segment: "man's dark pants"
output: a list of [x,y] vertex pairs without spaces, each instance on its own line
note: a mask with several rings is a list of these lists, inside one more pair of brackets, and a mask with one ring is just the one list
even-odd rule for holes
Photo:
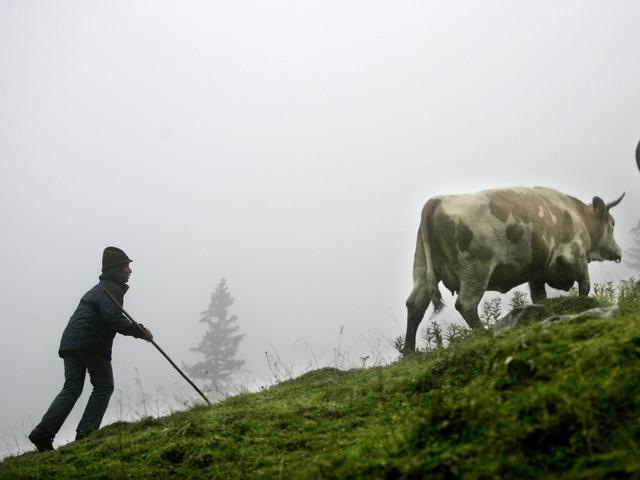
[[64,352],[65,383],[61,391],[53,401],[37,428],[40,432],[50,438],[54,437],[71,411],[82,391],[87,370],[93,389],[82,417],[78,425],[76,439],[82,438],[99,428],[114,388],[113,374],[110,359],[90,352],[82,351]]

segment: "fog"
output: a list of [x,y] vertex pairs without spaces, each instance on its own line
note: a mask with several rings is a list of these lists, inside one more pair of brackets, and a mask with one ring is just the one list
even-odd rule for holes
[[[179,364],[193,364],[199,358],[193,351],[205,329],[198,321],[221,277],[226,277],[243,339],[238,354],[247,368],[236,377],[237,388],[257,389],[285,376],[329,365],[353,368],[367,355],[369,365],[394,361],[393,339],[405,332],[405,299],[410,291],[413,253],[421,206],[433,195],[518,185],[554,187],[589,203],[595,194],[610,202],[626,190],[625,200],[614,211],[618,244],[629,248],[629,231],[639,219],[640,179],[633,156],[640,134],[640,4],[632,1],[499,2],[267,1],[113,2],[4,0],[0,5],[0,236],[1,365],[0,456],[33,448],[25,438],[63,384],[63,364],[57,353],[60,335],[82,295],[97,282],[103,247],[117,245],[134,260],[125,309],[152,330],[159,345]],[[199,398],[150,344],[119,335],[114,342],[115,391],[104,424],[142,414],[160,415]],[[591,264],[592,282],[627,278],[632,272],[623,264]],[[56,440],[56,447],[71,440],[91,386],[87,381],[84,393]],[[461,322],[448,294],[440,322]],[[265,353],[279,362],[270,368]]]

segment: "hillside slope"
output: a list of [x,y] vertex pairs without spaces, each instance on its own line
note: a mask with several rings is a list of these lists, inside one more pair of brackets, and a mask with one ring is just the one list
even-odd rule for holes
[[538,326],[516,329],[499,336],[477,335],[430,354],[417,354],[389,366],[344,372],[328,368],[311,372],[258,393],[239,395],[213,407],[201,407],[162,418],[106,427],[89,438],[63,446],[54,452],[26,454],[0,462],[0,479],[43,478],[144,478],[157,477],[241,479],[257,478],[640,478],[640,303],[637,296],[621,304],[621,315],[612,319],[591,319],[578,324],[560,324],[546,329]]

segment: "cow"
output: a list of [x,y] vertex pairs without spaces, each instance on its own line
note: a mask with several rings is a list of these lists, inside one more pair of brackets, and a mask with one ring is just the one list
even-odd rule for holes
[[471,194],[437,196],[428,200],[422,210],[413,265],[413,288],[407,300],[407,327],[404,345],[404,353],[415,351],[415,338],[418,327],[430,303],[434,304],[434,314],[444,307],[438,285],[441,281],[447,289],[456,294],[455,308],[472,329],[483,329],[477,309],[484,293],[489,290],[504,293],[521,284],[528,283],[533,303],[546,298],[545,284],[557,289],[569,290],[577,280],[580,295],[588,295],[590,288],[588,262],[609,260],[621,262],[621,250],[613,236],[614,220],[608,211],[622,201],[624,193],[616,200],[607,204],[599,197],[594,197],[591,205],[550,188],[540,187],[515,187],[487,190]]

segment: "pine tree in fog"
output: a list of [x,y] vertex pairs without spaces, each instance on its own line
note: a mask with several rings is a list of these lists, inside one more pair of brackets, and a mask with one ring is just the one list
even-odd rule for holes
[[[628,258],[630,257],[630,259],[625,261],[629,266],[635,270],[640,272],[640,221],[638,221],[637,225],[631,230],[634,246],[628,249],[626,253]],[[640,143],[639,146],[640,149]]]
[[226,279],[222,278],[218,284],[216,290],[211,295],[209,308],[201,314],[200,323],[205,323],[208,328],[198,346],[191,350],[205,356],[203,360],[190,367],[185,367],[191,376],[205,380],[209,388],[222,393],[227,391],[231,384],[232,375],[244,365],[244,361],[235,358],[238,347],[245,335],[238,333],[237,316],[229,314],[229,309],[233,304],[234,300],[231,296],[227,287]]

